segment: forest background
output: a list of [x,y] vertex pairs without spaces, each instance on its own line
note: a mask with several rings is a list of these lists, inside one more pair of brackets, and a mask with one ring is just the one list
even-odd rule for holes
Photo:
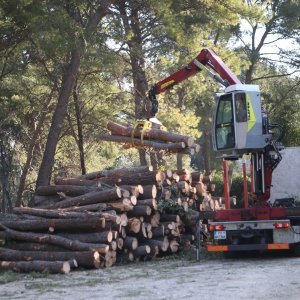
[[[2,212],[8,211],[14,206],[26,205],[36,186],[48,184],[56,176],[68,176],[84,174],[89,171],[146,164],[156,164],[155,155],[141,150],[125,150],[119,145],[98,140],[96,135],[106,130],[107,120],[130,122],[145,117],[148,108],[147,91],[156,82],[190,62],[204,48],[214,49],[231,70],[245,83],[260,85],[263,105],[268,111],[272,122],[281,124],[286,132],[283,142],[286,146],[300,146],[300,80],[298,71],[300,63],[300,2],[296,0],[256,0],[62,0],[1,0],[0,6],[0,195]],[[220,86],[200,73],[160,96],[158,118],[169,131],[193,136],[202,146],[202,150],[196,156],[184,158],[184,166],[209,173],[220,168],[220,162],[211,150],[211,126],[216,92],[222,90]],[[165,155],[166,168],[176,168],[176,157]]]

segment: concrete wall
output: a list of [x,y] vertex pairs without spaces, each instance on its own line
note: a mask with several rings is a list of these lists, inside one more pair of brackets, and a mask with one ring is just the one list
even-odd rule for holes
[[292,197],[300,199],[300,147],[290,147],[281,151],[282,160],[274,171],[273,176],[270,201],[273,201],[278,198],[283,198]]

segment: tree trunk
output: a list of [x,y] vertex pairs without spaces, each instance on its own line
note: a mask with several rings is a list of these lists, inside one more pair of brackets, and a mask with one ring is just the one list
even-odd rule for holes
[[27,153],[26,161],[22,169],[22,172],[20,177],[20,181],[17,193],[17,199],[15,205],[17,207],[24,206],[23,201],[22,203],[22,198],[25,187],[26,178],[30,168],[32,161],[36,144],[37,139],[41,132],[45,119],[46,116],[49,111],[49,106],[50,102],[52,99],[54,92],[56,88],[56,81],[51,91],[49,96],[43,106],[37,123],[29,144],[29,147]]
[[[85,41],[81,34],[75,43],[77,46],[71,51],[71,59],[63,78],[57,103],[52,119],[43,157],[39,171],[36,186],[45,185],[49,184],[51,177],[52,170],[56,148],[59,138],[67,110],[69,98],[73,89],[75,80],[77,76],[80,64],[81,58],[85,51]],[[108,8],[113,1],[114,0],[102,0],[93,15],[88,20],[84,33],[87,37],[95,31],[97,26],[101,20],[108,12]]]
[[206,175],[210,175],[211,173],[210,154],[211,149],[210,140],[210,134],[206,129],[204,132],[204,145],[205,149],[204,153],[205,169],[205,173]]
[[76,140],[77,145],[79,150],[80,159],[80,163],[81,167],[82,175],[85,175],[86,173],[85,159],[84,152],[83,130],[82,117],[81,115],[80,102],[78,98],[77,87],[77,79],[73,88],[73,99],[75,108],[77,127],[78,137]]

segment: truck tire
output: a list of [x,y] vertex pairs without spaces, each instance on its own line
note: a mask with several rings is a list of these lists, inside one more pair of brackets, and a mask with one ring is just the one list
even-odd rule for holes
[[292,252],[296,257],[300,257],[300,243],[296,243],[294,244],[293,244],[292,248]]

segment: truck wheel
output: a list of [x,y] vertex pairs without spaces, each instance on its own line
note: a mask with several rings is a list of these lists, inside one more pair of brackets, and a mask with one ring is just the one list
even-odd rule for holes
[[237,253],[233,251],[228,251],[230,252],[225,251],[227,252],[223,252],[223,254],[224,258],[228,259],[232,259],[237,257],[236,256]]
[[300,257],[300,243],[297,243],[292,246],[292,251],[295,256]]

